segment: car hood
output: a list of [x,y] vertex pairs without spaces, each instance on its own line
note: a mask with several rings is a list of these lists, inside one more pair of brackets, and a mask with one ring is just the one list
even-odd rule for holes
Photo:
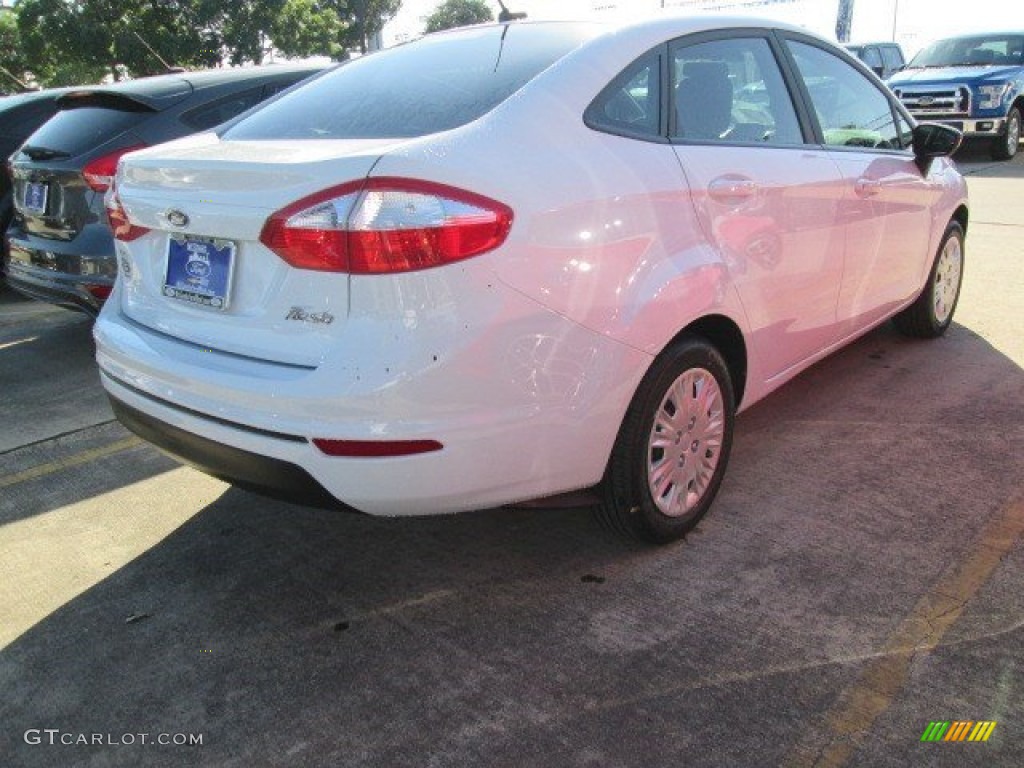
[[887,82],[891,87],[912,84],[916,85],[933,84],[947,84],[952,82],[969,83],[978,83],[988,81],[1001,81],[1012,77],[1022,68],[1011,66],[988,66],[984,67],[974,66],[906,69],[892,76]]

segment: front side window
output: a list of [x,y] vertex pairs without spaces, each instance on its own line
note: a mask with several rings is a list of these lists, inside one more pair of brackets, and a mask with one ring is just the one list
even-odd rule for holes
[[792,40],[787,42],[793,55],[797,68],[810,97],[826,145],[864,148],[897,149],[903,146],[895,120],[893,107],[889,99],[875,84],[847,62],[829,52],[815,46]]
[[784,145],[803,144],[803,138],[794,106],[768,41],[760,37],[741,37],[692,44],[678,43],[671,48],[670,62],[673,112],[672,138],[677,140]]

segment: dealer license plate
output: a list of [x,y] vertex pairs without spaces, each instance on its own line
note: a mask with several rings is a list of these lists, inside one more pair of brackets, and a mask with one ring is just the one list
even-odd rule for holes
[[48,196],[48,187],[47,183],[29,182],[26,184],[23,202],[23,208],[26,213],[38,215],[45,214],[47,206]]
[[163,290],[164,296],[218,310],[225,310],[229,304],[236,245],[230,240],[202,238],[179,235],[169,237],[166,274]]

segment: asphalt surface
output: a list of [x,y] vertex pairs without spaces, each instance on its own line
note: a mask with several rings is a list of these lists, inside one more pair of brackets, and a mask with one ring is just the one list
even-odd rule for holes
[[[907,341],[887,325],[813,368],[739,418],[729,473],[713,512],[685,542],[659,549],[630,544],[603,532],[584,510],[490,510],[442,518],[386,520],[298,507],[257,497],[175,464],[125,432],[112,418],[96,378],[88,318],[0,293],[0,763],[6,766],[788,766],[1019,766],[1024,764],[1024,338],[1024,156],[1003,165],[964,155],[972,199],[965,284],[955,324],[942,340]],[[996,722],[986,742],[921,742],[934,721]]]

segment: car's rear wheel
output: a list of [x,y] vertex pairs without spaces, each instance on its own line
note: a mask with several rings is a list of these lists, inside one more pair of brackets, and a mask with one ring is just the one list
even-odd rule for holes
[[993,139],[991,154],[994,160],[1007,160],[1015,156],[1019,148],[1019,144],[1021,139],[1022,123],[1021,113],[1018,107],[1012,107],[1007,117],[1005,134]]
[[954,220],[948,225],[925,286],[915,302],[894,317],[893,321],[899,331],[907,335],[922,338],[933,338],[942,335],[950,325],[959,298],[963,275],[964,259],[964,233],[960,224]]
[[729,459],[735,415],[734,389],[726,363],[719,352],[703,338],[688,335],[675,343],[654,362],[638,389],[623,421],[604,479],[601,502],[597,510],[598,518],[612,530],[662,544],[683,537],[707,513],[719,489]]

